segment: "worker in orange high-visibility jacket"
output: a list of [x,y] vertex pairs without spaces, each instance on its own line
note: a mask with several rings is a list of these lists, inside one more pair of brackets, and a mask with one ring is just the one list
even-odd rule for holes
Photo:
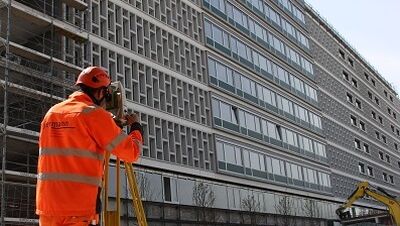
[[46,114],[41,124],[39,143],[39,153],[36,198],[36,212],[39,216],[39,225],[44,226],[59,226],[64,225],[75,226],[97,224],[100,209],[99,194],[103,175],[105,154],[110,153],[129,163],[137,160],[141,152],[142,144],[142,128],[137,115],[129,115],[125,116],[130,126],[129,134],[124,133],[114,121],[111,114],[105,110],[105,104],[110,95],[108,88],[111,82],[109,75],[102,69],[98,67],[88,67],[81,72],[76,82],[80,89],[69,96],[67,100],[53,106]]

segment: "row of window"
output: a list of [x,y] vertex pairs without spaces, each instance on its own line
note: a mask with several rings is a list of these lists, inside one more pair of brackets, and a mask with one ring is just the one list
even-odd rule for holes
[[[371,113],[372,118],[379,121],[381,125],[384,125],[382,116],[376,114],[375,111],[372,110]],[[400,136],[400,130],[393,125],[391,125],[391,129],[394,134],[398,136]],[[376,137],[379,141],[380,139],[380,133],[376,131]],[[382,135],[382,140],[385,144],[386,142],[386,136],[384,135]],[[394,142],[394,146],[395,150],[398,150],[398,146],[397,143]]]
[[[348,82],[350,82],[350,78],[348,73],[345,71],[342,72],[343,76],[343,80],[344,79]],[[355,78],[351,78],[351,82],[352,86],[355,86],[353,87],[358,88],[358,82]]]
[[[366,125],[364,121],[359,120],[359,123],[357,123],[357,119],[355,116],[351,115],[350,117],[350,121],[352,125],[358,127],[363,131],[365,132],[366,130]],[[383,126],[383,120],[382,116],[376,114],[372,109],[371,114],[373,119],[376,120],[378,120]],[[375,133],[377,139],[383,141],[386,145],[387,141],[386,137],[385,135],[381,135],[380,132],[376,131]],[[346,95],[347,101],[353,104],[354,100],[352,99],[354,99],[352,95],[348,93],[346,93]],[[399,129],[395,129],[394,125],[391,125],[391,131],[399,136],[400,136],[400,131]],[[357,99],[355,99],[355,103],[358,108],[361,109],[361,101]],[[394,146],[395,150],[398,150],[398,144],[394,142]]]
[[[380,105],[380,101],[378,97],[376,95],[374,99],[375,101],[375,103],[379,106]],[[373,99],[373,95],[369,90],[368,92],[368,96],[372,101]]]
[[[343,50],[339,49],[339,53],[342,59],[345,60],[346,59],[345,54]],[[354,67],[354,60],[349,57],[347,57],[348,63],[352,66],[350,67]]]
[[384,161],[385,161],[390,164],[391,160],[390,162],[390,156],[387,154],[383,155],[385,154],[381,151],[379,151],[378,155],[379,153],[379,158]]
[[387,110],[389,115],[392,116],[393,114],[393,118],[396,119],[397,119],[397,115],[395,111],[393,109],[392,111],[390,107],[388,107]]
[[[280,207],[287,203],[290,204],[291,213],[289,215],[300,217],[301,216],[311,218],[335,219],[334,210],[339,207],[338,203],[321,201],[293,195],[288,196],[282,193],[268,191],[265,189],[256,189],[245,186],[239,186],[226,183],[219,183],[208,180],[197,180],[191,177],[185,177],[181,175],[165,175],[159,172],[138,169],[136,176],[138,185],[145,190],[141,194],[142,200],[157,202],[164,202],[192,206],[257,212],[275,214],[282,214]],[[124,173],[121,173],[121,182],[124,186],[121,185],[121,198],[129,198],[129,191],[126,185],[126,179]],[[116,197],[116,187],[115,183],[110,183],[109,190],[110,197]],[[115,167],[110,167],[110,180],[115,179]],[[250,207],[247,203],[251,202]],[[314,207],[311,210],[310,205]]]
[[[305,25],[305,19],[304,14],[301,10],[289,1],[291,0],[274,0],[276,1],[281,5],[288,11],[289,11],[292,16],[298,21]],[[253,2],[257,1],[261,1],[259,0],[252,0]]]
[[382,126],[384,124],[383,121],[383,120],[382,116],[376,114],[375,111],[372,110],[371,113],[372,118],[375,120],[379,120],[379,122]]
[[[364,75],[366,80],[371,82],[374,87],[376,87],[376,83],[374,79],[369,77],[371,76],[370,75],[364,72]],[[389,94],[388,93],[385,89],[384,92],[384,94],[387,99],[388,97],[390,101],[393,102],[394,102],[393,96]]]
[[273,157],[251,149],[234,144],[219,140],[218,139],[216,145],[218,166],[220,170],[228,171],[248,175],[260,179],[271,180],[292,185],[328,191],[331,186],[330,175],[310,168],[293,163],[288,161]]
[[[268,48],[273,48],[278,51],[284,54],[280,48],[284,46],[281,41],[261,24],[252,19],[249,15],[243,12],[233,4],[231,2],[223,0],[220,4],[218,10],[222,13],[216,13],[233,25],[257,41],[261,40],[263,42],[257,42],[263,44]],[[287,21],[281,18],[283,32],[288,34],[288,37],[292,39],[302,47],[309,51],[309,42],[308,38]],[[217,5],[219,1],[212,1],[211,6]],[[299,60],[299,54],[293,51],[292,50],[293,54],[297,54]],[[290,48],[286,46],[286,48]]]
[[392,103],[393,101],[393,96],[392,95],[388,95],[388,93],[385,89],[384,92],[384,94],[386,98],[389,98]]
[[[375,131],[375,135],[376,139],[377,139],[387,144],[387,139],[385,135],[380,133],[379,131]],[[383,126],[383,120],[382,116],[376,114],[375,111],[372,110],[371,113],[372,118],[375,120],[378,120]],[[397,136],[400,136],[400,131],[399,129],[395,129],[394,125],[391,125],[391,129],[394,134],[397,134]],[[395,150],[398,150],[398,144],[394,142],[394,146]]]
[[387,173],[383,172],[382,175],[382,179],[386,182],[390,182],[388,183],[394,184],[394,176],[392,175],[388,175]]
[[304,136],[284,127],[248,112],[214,98],[212,100],[212,105],[214,121],[215,126],[226,128],[263,141],[271,144],[280,146],[286,149],[297,152],[310,157],[323,161],[327,161],[326,149],[324,145],[317,141]]
[[[279,14],[262,0],[242,0],[248,8],[252,11],[256,13],[260,16],[266,21],[291,38],[294,39],[303,46],[309,49],[309,41],[307,37]],[[296,15],[299,15],[301,21],[304,25],[304,14],[299,10],[295,6]]]
[[356,104],[355,105],[358,109],[362,109],[362,105],[361,101],[357,98],[353,98],[353,95],[349,93],[346,93],[346,100],[352,104]]
[[[366,175],[373,177],[374,177],[374,171],[372,167],[370,166],[365,166],[365,164],[360,162],[359,163],[358,168],[360,173]],[[392,175],[388,175],[387,173],[383,172],[382,175],[382,179],[386,182],[390,182],[388,183],[394,184],[394,176]]]
[[398,136],[400,136],[400,131],[397,127],[396,129],[394,125],[391,125],[391,128],[392,132]]
[[368,81],[372,81],[371,82],[374,87],[376,87],[376,83],[374,79],[369,77],[371,76],[370,75],[364,72],[365,79]]
[[[373,97],[373,94],[369,91],[368,90],[368,95],[369,99],[373,100],[374,99],[376,104],[379,106],[380,105],[380,101],[378,97],[377,96]],[[389,107],[387,109],[388,114],[394,118],[395,119],[397,119],[397,115],[396,112]]]
[[386,136],[382,133],[382,135],[379,131],[375,131],[375,133],[376,139],[381,141],[386,144],[387,144],[387,140]]
[[[314,113],[308,110],[280,95],[268,88],[252,80],[232,69],[222,64],[211,58],[208,58],[208,69],[211,83],[219,85],[223,88],[249,100],[261,106],[278,113],[301,124],[304,123],[314,129],[322,131],[322,125],[321,118]],[[304,91],[304,83],[293,76],[292,83],[297,85],[296,88]]]
[[360,120],[358,121],[360,122],[357,122],[357,118],[355,116],[351,115],[350,116],[350,121],[353,126],[358,127],[363,131],[365,132],[366,130],[365,122],[364,122]]
[[363,174],[367,174],[369,176],[373,177],[374,175],[374,171],[372,167],[370,166],[365,166],[365,164],[360,162],[359,163],[358,168],[360,173]]
[[[301,93],[308,96],[313,101],[318,102],[316,90],[305,84],[302,89],[301,80],[297,78],[284,69],[262,55],[234,37],[208,21],[209,20],[205,20],[205,27],[207,38],[207,43],[211,44],[229,56],[237,60],[241,63],[265,77],[271,80],[277,81],[282,86],[290,90],[292,86]],[[230,44],[231,48],[228,48]]]
[[[245,14],[238,10],[233,6],[231,5],[232,10],[235,9],[239,12],[240,17],[238,18],[232,14],[232,15],[228,12],[228,21],[235,25],[235,26],[239,28],[257,43],[261,44],[268,49],[275,53],[279,56],[298,69],[304,72],[307,76],[313,77],[313,71],[312,64],[298,53],[288,46],[282,41],[270,32],[265,29],[259,24],[251,19]],[[237,45],[233,42],[224,42],[222,33],[224,33],[221,28],[217,28],[211,32],[213,32],[212,36],[215,40],[224,45],[223,46],[228,49],[234,49]],[[245,57],[249,62],[253,62],[253,58],[250,54]],[[206,26],[206,33],[212,29],[207,29],[207,24]],[[244,17],[247,20],[243,20]]]
[[363,143],[363,146],[360,140],[356,138],[354,140],[354,145],[356,149],[361,150],[361,145],[362,147],[364,152],[368,154],[370,154],[370,152],[369,145],[365,143]]
[[[255,21],[250,17],[241,11],[233,5],[227,1],[227,9],[228,21],[232,23],[238,27],[246,33],[258,43],[262,44],[268,48],[277,51],[282,55],[284,55],[286,59],[297,65],[301,67],[302,66],[301,62],[304,61],[310,63],[303,57],[298,53],[288,46],[282,41],[268,30],[264,28],[264,26]],[[305,47],[309,48],[308,40],[306,43],[300,43]]]

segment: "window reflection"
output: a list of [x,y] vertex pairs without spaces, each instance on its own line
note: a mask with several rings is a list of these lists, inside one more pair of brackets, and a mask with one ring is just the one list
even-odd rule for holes
[[[252,80],[211,58],[208,59],[209,67],[209,75],[218,79],[218,80],[230,85],[232,88],[221,87],[227,89],[235,94],[233,87],[251,96],[259,99],[263,103],[257,102],[257,103],[266,109],[274,111],[274,107],[281,110],[286,114],[280,113],[284,116],[294,121],[294,117],[301,120],[306,123],[310,124],[312,129],[317,129],[322,130],[322,125],[320,116],[302,107],[298,104],[282,96]],[[277,71],[281,71],[281,75],[284,80],[292,85],[295,85],[294,81],[298,81],[297,84],[304,86],[304,83],[300,83],[298,79],[293,79],[293,76],[284,72],[280,68],[275,67]],[[246,121],[241,120],[242,125],[246,124]],[[214,116],[219,114],[219,112],[214,112]],[[260,132],[256,127],[254,131]],[[308,88],[309,92],[312,88]],[[230,115],[234,116],[234,112]],[[258,123],[254,125],[258,127]],[[229,121],[234,120],[234,119],[229,119]],[[247,124],[251,126],[252,124]],[[253,103],[254,99],[252,99]]]
[[[337,217],[330,212],[337,208],[337,204],[305,198],[293,196],[284,196],[281,194],[262,190],[254,189],[228,184],[220,184],[215,182],[204,180],[198,180],[188,177],[182,177],[178,178],[172,175],[165,176],[161,173],[139,171],[137,172],[138,178],[143,177],[148,179],[148,186],[154,189],[150,199],[145,199],[141,192],[143,200],[162,202],[162,201],[197,206],[236,210],[244,210],[258,212],[269,213],[273,214],[277,212],[278,207],[284,197],[287,197],[287,201],[291,203],[290,207],[292,212],[291,215],[298,216],[304,216],[314,218],[323,218],[328,219]],[[260,157],[252,154],[251,158],[260,161]],[[295,175],[295,170],[291,170],[291,175]],[[164,187],[165,191],[161,192],[161,187]],[[293,164],[292,168],[298,165]],[[280,163],[275,163],[281,167]],[[139,190],[144,189],[139,186]],[[129,211],[134,212],[131,209]]]
[[[223,157],[216,160],[221,163],[226,163],[233,164],[241,168],[242,170],[238,172],[238,168],[220,168],[220,170],[229,172],[245,174],[250,177],[262,178],[265,180],[274,180],[281,183],[286,183],[294,186],[307,187],[314,189],[325,191],[329,191],[331,186],[330,175],[326,173],[292,162],[264,154],[258,151],[247,148],[231,143],[226,142],[217,138],[217,151],[218,155]],[[308,148],[312,147],[309,139],[303,139],[303,147]],[[291,134],[290,130],[287,134]],[[241,161],[243,157],[243,162]]]

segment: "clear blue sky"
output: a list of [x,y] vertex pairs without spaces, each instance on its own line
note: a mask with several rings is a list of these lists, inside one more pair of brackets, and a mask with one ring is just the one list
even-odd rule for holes
[[304,0],[308,3],[326,19],[361,55],[388,81],[393,84],[398,92],[400,92],[400,0]]

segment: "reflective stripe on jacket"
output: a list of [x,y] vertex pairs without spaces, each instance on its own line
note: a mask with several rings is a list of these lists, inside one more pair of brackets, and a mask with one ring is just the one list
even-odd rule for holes
[[141,152],[142,140],[140,132],[135,131],[128,135],[123,132],[114,122],[110,113],[98,106],[93,104],[89,96],[81,92],[75,92],[66,100],[52,107],[45,116],[41,124],[39,144],[38,177],[36,195],[36,213],[40,215],[55,216],[83,216],[95,214],[97,192],[102,181],[105,153],[110,152],[125,161],[132,162],[137,160]]

